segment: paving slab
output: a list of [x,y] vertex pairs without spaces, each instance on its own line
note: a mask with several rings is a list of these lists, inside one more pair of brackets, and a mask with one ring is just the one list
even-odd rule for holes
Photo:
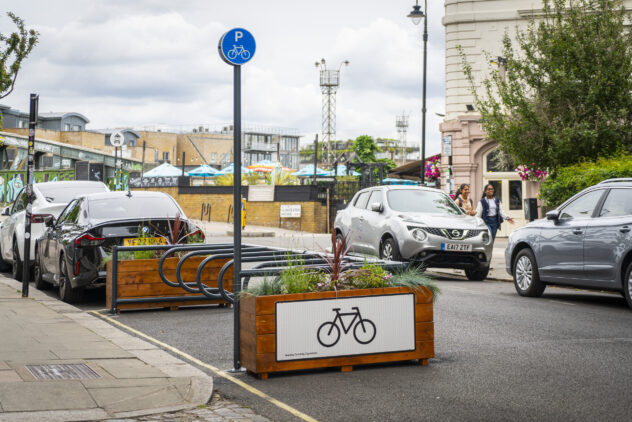
[[96,403],[88,392],[79,381],[51,381],[42,383],[28,382],[20,382],[0,383],[0,402],[4,412],[23,411],[60,410],[85,409],[98,407]]
[[139,359],[98,359],[94,360],[87,360],[92,364],[98,365],[104,369],[110,374],[117,379],[136,378],[165,378],[166,376],[163,372],[154,367],[147,364]]
[[183,402],[183,397],[174,385],[166,384],[167,385],[123,387],[118,386],[111,388],[96,388],[87,390],[99,406],[111,414],[140,410],[155,407],[158,402],[161,407],[177,406]]

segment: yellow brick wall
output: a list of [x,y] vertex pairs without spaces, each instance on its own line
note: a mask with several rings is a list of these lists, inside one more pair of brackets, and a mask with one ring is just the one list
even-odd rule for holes
[[70,144],[103,151],[105,147],[105,134],[93,132],[77,131],[61,131],[63,132],[58,132],[60,137],[60,142],[66,143]]
[[[189,134],[180,134],[177,138],[177,153],[176,164],[181,165],[182,152],[185,152],[186,165],[200,165],[205,163],[200,156],[201,153],[209,164],[219,164],[223,153],[231,153],[231,162],[232,160],[232,154],[233,140],[232,135],[228,135],[205,133],[193,133]],[[211,163],[210,159],[212,153],[217,153],[217,163]],[[200,152],[197,151],[189,140],[190,136]]]
[[[250,224],[260,226],[277,227],[314,233],[327,233],[327,208],[319,202],[248,202],[246,216],[247,220],[246,227]],[[210,220],[224,222],[233,220],[228,218],[230,207],[233,203],[233,194],[186,194],[178,195],[178,187],[168,187],[166,188],[138,188],[133,190],[161,191],[169,194],[177,201],[188,218],[200,219],[202,204],[211,204],[211,213]],[[301,205],[301,218],[285,218],[280,221],[280,205]],[[209,217],[205,216],[205,220]]]
[[[61,132],[52,130],[44,129],[37,128],[35,134],[36,139],[49,140],[61,142],[60,137]],[[3,128],[2,131],[6,132],[13,133],[24,136],[28,136],[28,128],[11,128],[7,129]]]
[[177,139],[178,135],[174,133],[145,131],[137,131],[140,136],[138,140],[138,145],[142,148],[143,142],[146,142],[146,149],[145,162],[150,163],[155,161],[155,151],[158,150],[158,160],[163,160],[163,152],[169,152],[169,159],[173,165],[177,155]]

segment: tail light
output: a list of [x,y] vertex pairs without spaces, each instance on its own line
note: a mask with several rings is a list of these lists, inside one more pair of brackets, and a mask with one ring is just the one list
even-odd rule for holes
[[75,274],[76,276],[79,275],[79,269],[80,263],[78,260],[76,263],[75,270]]
[[45,223],[46,220],[54,218],[55,217],[51,214],[33,214],[31,217],[31,222],[32,224]]
[[87,233],[75,239],[75,246],[78,247],[84,247],[97,246],[101,244],[105,241],[105,238],[101,237],[95,237]]
[[194,232],[191,233],[187,236],[190,238],[200,237],[203,243],[205,240],[205,236],[202,230],[200,229],[199,229]]

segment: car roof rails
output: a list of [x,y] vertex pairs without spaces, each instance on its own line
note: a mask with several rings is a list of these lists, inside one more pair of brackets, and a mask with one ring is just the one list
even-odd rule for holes
[[628,182],[632,183],[632,178],[614,178],[612,179],[608,179],[600,182],[599,184],[611,183],[616,182]]

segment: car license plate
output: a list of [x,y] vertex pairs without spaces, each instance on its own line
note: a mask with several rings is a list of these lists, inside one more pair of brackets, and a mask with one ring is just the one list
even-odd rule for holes
[[470,244],[464,244],[446,243],[442,243],[442,250],[447,251],[469,252],[473,251],[472,250],[472,245]]
[[123,246],[137,246],[158,245],[166,245],[167,243],[165,238],[161,237],[154,237],[150,238],[125,238],[124,241]]

